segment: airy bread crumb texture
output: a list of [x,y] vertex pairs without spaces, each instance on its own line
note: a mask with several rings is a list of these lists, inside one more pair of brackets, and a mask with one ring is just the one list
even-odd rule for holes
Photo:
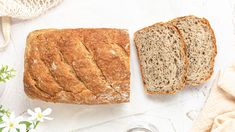
[[187,61],[184,50],[185,46],[182,40],[180,35],[175,27],[169,24],[158,23],[140,30],[135,33],[134,40],[138,51],[139,61],[141,67],[142,77],[146,92],[150,94],[159,93],[161,94],[174,93],[183,88],[185,84],[185,80],[187,64]]
[[208,21],[204,18],[200,18],[193,16],[186,16],[184,17],[180,17],[175,19],[170,22],[178,28],[186,44],[186,54],[189,59],[189,66],[187,74],[186,83],[188,85],[195,85],[193,86],[200,84],[204,82],[210,78],[213,72],[214,62],[215,57],[217,53],[214,33]]

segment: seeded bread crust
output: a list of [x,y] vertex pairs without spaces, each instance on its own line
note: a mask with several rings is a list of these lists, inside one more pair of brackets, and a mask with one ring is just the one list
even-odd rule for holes
[[28,35],[25,53],[24,76],[24,89],[26,94],[33,99],[38,99],[49,102],[62,103],[87,104],[109,104],[129,102],[130,90],[130,49],[129,36],[126,30],[101,28],[102,29],[51,29],[37,30],[32,32]]
[[[188,60],[185,54],[186,46],[183,40],[182,41],[182,37],[179,32],[177,28],[171,24],[164,23],[160,22],[161,23],[157,23],[153,25],[149,26],[139,30],[134,33],[134,40],[137,51],[138,58],[139,62],[140,69],[143,83],[145,92],[148,94],[174,94],[178,91],[182,90],[184,88],[186,80],[186,77],[188,65]],[[181,83],[179,83],[176,89],[169,91],[165,92],[167,91],[151,91],[146,89],[148,89],[148,85],[146,84],[143,71],[143,67],[140,60],[141,59],[140,56],[140,48],[136,45],[139,45],[136,43],[138,43],[137,41],[138,33],[143,31],[147,30],[152,27],[154,26],[157,25],[166,26],[166,25],[170,27],[175,31],[177,32],[179,37],[180,37],[180,42],[181,46],[180,50],[182,57],[183,55],[184,61],[183,74],[181,79]]]
[[[187,16],[185,16],[176,18],[168,22],[169,23],[170,23],[177,27],[174,23],[174,22],[179,21],[183,19],[189,19],[187,18],[196,19],[201,19],[201,22],[208,26],[209,29],[212,36],[213,48],[213,54],[210,61],[210,70],[209,70],[207,75],[204,75],[204,77],[199,79],[198,81],[193,81],[187,80],[187,77],[186,80],[186,85],[189,85],[196,86],[205,82],[212,76],[214,69],[215,58],[217,54],[217,51],[216,40],[214,32],[208,20],[204,18],[199,18],[195,16],[191,15]],[[180,30],[178,29],[182,37],[183,37],[183,36]],[[191,74],[189,71],[188,74]],[[187,46],[187,43],[186,44]],[[186,49],[187,51],[187,48]]]
[[[214,53],[214,54],[212,58],[213,58],[210,63],[211,68],[210,72],[205,80],[200,80],[203,82],[204,82],[210,79],[214,71],[215,58],[217,54],[217,50],[216,39],[215,34],[208,20],[204,18],[203,17],[203,22],[207,25],[208,25],[209,28],[212,34],[213,38],[212,41],[213,39]],[[194,84],[197,85],[199,84]]]

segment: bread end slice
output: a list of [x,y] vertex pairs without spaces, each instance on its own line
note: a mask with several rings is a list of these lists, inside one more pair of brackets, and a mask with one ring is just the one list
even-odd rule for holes
[[177,18],[172,20],[169,22],[178,28],[186,44],[186,54],[189,59],[189,66],[186,80],[186,84],[189,85],[195,86],[205,82],[206,81],[210,78],[213,73],[215,57],[217,53],[216,41],[215,36],[213,30],[210,25],[208,20],[204,18],[200,18],[195,16],[189,15],[191,16],[186,16]]

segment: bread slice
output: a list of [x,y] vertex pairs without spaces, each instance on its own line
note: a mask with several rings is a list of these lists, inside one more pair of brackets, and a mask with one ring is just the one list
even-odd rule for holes
[[185,45],[177,29],[173,25],[169,24],[158,23],[140,30],[135,33],[134,37],[134,41],[137,48],[141,70],[143,82],[144,83],[145,91],[150,94],[172,94],[182,89],[185,85],[187,66],[187,59],[185,53]]
[[210,78],[213,72],[214,62],[215,57],[217,53],[215,36],[213,31],[208,21],[204,18],[200,18],[193,16],[187,16],[183,17],[180,17],[175,19],[169,22],[178,28],[186,44],[186,53],[189,60],[189,66],[187,74],[186,83],[188,85],[192,85],[194,86],[200,84],[204,82]]

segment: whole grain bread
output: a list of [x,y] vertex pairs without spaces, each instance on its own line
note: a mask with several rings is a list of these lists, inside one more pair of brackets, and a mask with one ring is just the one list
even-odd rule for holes
[[186,83],[188,85],[192,85],[194,86],[202,83],[208,80],[211,76],[213,72],[214,64],[215,57],[217,53],[216,45],[216,41],[214,33],[209,23],[205,18],[201,18],[193,16],[183,16],[185,17],[180,17],[173,20],[169,22],[178,28],[182,36],[184,41],[186,44],[186,54],[189,60],[189,66],[187,74]]
[[180,90],[185,86],[185,82],[187,69],[187,58],[185,54],[185,45],[176,27],[170,24],[158,23],[151,26],[147,27],[135,32],[134,39],[135,44],[137,49],[142,76],[143,81],[146,92],[150,94],[155,94],[157,93],[162,94],[175,93]]
[[130,57],[129,36],[126,30],[118,29],[113,29],[101,28],[99,29],[47,29],[34,31],[29,34],[27,40],[27,45],[25,51],[24,80],[24,84],[25,92],[29,97],[46,101],[51,102],[86,104],[107,104],[127,102],[129,101],[130,87]]

